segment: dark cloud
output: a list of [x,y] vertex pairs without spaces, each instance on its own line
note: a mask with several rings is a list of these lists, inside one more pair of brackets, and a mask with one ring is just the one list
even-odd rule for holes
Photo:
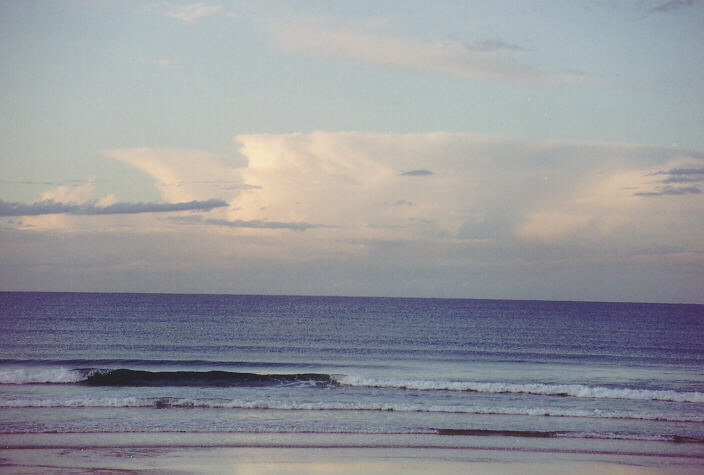
[[60,183],[47,181],[43,182],[40,182],[24,180],[18,181],[20,180],[0,180],[0,184],[9,184],[32,185],[38,185],[47,186],[45,185],[55,186],[60,185]]
[[666,184],[679,183],[695,183],[704,181],[704,176],[688,176],[671,176],[660,181],[660,183]]
[[479,51],[490,52],[502,50],[525,51],[525,48],[519,46],[511,43],[509,43],[500,38],[488,38],[476,44],[477,45],[473,48]]
[[663,3],[658,6],[653,8],[652,11],[657,12],[667,12],[679,9],[685,7],[691,7],[700,2],[697,0],[670,0]]
[[395,206],[412,206],[413,204],[412,202],[405,200],[399,200],[394,202],[390,205]]
[[19,216],[34,216],[56,214],[89,215],[134,214],[185,211],[208,211],[215,208],[228,206],[227,202],[219,200],[195,201],[176,203],[147,203],[139,202],[135,203],[121,202],[106,206],[98,206],[91,204],[64,203],[48,200],[27,204],[0,200],[0,217]]
[[96,183],[96,180],[89,180],[71,179],[73,180],[62,181],[64,182],[50,181],[42,181],[20,180],[0,180],[0,184],[23,185],[52,186],[68,186],[75,187],[84,185],[90,183]]
[[634,193],[634,196],[652,197],[657,196],[674,195],[695,194],[699,194],[703,192],[699,188],[695,186],[685,187],[673,187],[667,186],[657,191],[649,192],[644,192]]
[[698,175],[704,177],[704,168],[674,168],[676,169],[664,170],[653,173],[653,175],[670,175],[679,176]]
[[417,169],[419,170],[414,170],[401,173],[400,176],[426,176],[435,175],[432,171],[424,169]]
[[704,181],[704,168],[676,168],[674,169],[657,171],[650,175],[664,175],[668,177],[661,180],[659,182],[665,184],[680,183],[696,183]]
[[329,227],[330,226],[317,225],[304,222],[283,222],[273,221],[251,220],[235,220],[213,219],[203,219],[199,216],[173,218],[170,220],[182,224],[200,224],[216,226],[221,226],[237,228],[272,229],[286,229],[298,231],[304,231],[313,228]]

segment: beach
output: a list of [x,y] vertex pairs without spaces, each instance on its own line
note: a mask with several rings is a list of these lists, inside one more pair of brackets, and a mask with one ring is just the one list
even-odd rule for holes
[[341,437],[325,442],[318,437],[303,435],[273,437],[269,435],[232,438],[214,434],[175,434],[123,435],[93,434],[45,435],[38,437],[4,437],[0,470],[4,473],[22,473],[94,471],[169,473],[268,473],[272,474],[319,473],[466,473],[553,474],[564,473],[585,474],[598,473],[621,474],[701,474],[702,459],[677,451],[655,455],[644,452],[610,453],[542,446],[526,447],[509,440],[497,441],[460,441],[452,446],[445,442],[427,441],[425,446],[408,444],[407,440],[389,438],[385,447],[378,439],[365,441],[355,437]]

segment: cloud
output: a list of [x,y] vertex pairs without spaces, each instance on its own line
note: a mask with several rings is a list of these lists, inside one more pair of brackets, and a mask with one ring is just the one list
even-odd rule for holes
[[685,175],[692,175],[701,176],[704,180],[704,168],[676,168],[664,171],[659,171],[652,174],[655,175],[678,175],[676,176]]
[[660,183],[665,184],[674,184],[695,183],[704,182],[704,168],[677,168],[669,170],[653,172],[652,175],[666,175],[667,177],[661,180]]
[[239,220],[211,219],[213,218],[204,219],[199,216],[192,216],[190,217],[179,217],[171,218],[171,221],[181,224],[202,224],[212,226],[221,226],[233,228],[268,229],[285,229],[299,231],[304,231],[308,229],[315,228],[326,227],[321,225],[316,225],[305,222],[283,222],[273,221],[251,220]]
[[697,194],[703,193],[699,188],[695,186],[683,187],[676,187],[666,186],[658,191],[650,192],[640,192],[634,193],[634,196],[649,197],[659,196],[674,195]]
[[64,203],[51,200],[46,200],[28,204],[13,202],[6,202],[0,199],[0,217],[23,216],[37,216],[57,214],[82,215],[103,215],[126,214],[157,213],[184,211],[209,211],[216,208],[229,206],[226,202],[219,200],[196,201],[177,203],[142,203],[118,202],[105,206],[99,206],[92,204]]
[[504,50],[519,51],[526,51],[526,49],[520,46],[507,42],[500,38],[488,38],[477,43],[475,48],[480,51],[487,51],[487,52]]
[[[644,198],[633,193],[663,193],[661,179],[696,176],[704,166],[704,157],[695,151],[626,143],[529,140],[469,133],[442,132],[398,134],[323,131],[308,133],[236,135],[237,154],[219,157],[202,151],[169,149],[119,149],[105,154],[150,176],[162,202],[173,205],[214,201],[219,205],[206,214],[163,215],[147,212],[149,203],[124,204],[109,195],[97,201],[91,185],[48,190],[37,204],[0,203],[0,214],[79,213],[93,213],[145,211],[135,216],[117,215],[94,220],[70,214],[27,216],[0,232],[0,268],[14,286],[18,275],[31,286],[54,275],[55,282],[92,282],[108,269],[128,264],[138,270],[123,281],[138,286],[150,282],[173,282],[162,277],[176,275],[185,286],[158,290],[192,291],[195,284],[202,291],[362,294],[536,298],[700,299],[704,262],[704,193],[688,192],[657,198]],[[434,176],[414,179],[399,172],[431,169]],[[130,242],[116,254],[108,243]],[[38,223],[59,218],[63,223]]]
[[189,22],[194,20],[212,15],[222,9],[222,7],[217,5],[212,5],[202,2],[198,2],[192,4],[186,5],[166,11],[164,14],[170,17]]
[[659,181],[663,184],[684,183],[698,183],[704,181],[704,176],[671,176]]
[[[653,188],[653,172],[675,169],[697,169],[698,155],[692,151],[684,160],[681,152],[670,148],[622,143],[561,142],[514,139],[466,133],[386,134],[316,132],[308,134],[260,134],[236,136],[242,154],[247,158],[249,166],[241,169],[243,182],[262,187],[232,199],[229,219],[324,223],[338,227],[320,231],[335,243],[342,239],[413,242],[419,240],[434,242],[493,240],[508,249],[517,242],[550,243],[599,243],[604,246],[628,246],[629,233],[638,232],[644,242],[655,245],[675,244],[685,248],[696,241],[691,212],[696,214],[697,193],[690,190],[668,200],[646,200],[634,193],[659,192]],[[408,179],[414,176],[428,176],[425,164],[433,162],[433,179]],[[676,239],[665,231],[679,225],[683,229]],[[321,245],[312,239],[309,246]],[[397,170],[409,170],[405,176]]]
[[412,40],[388,34],[347,27],[332,28],[324,26],[318,21],[289,21],[272,23],[270,30],[280,47],[288,50],[337,58],[348,59],[376,64],[434,71],[469,79],[526,83],[550,83],[583,82],[587,80],[586,76],[578,72],[566,70],[540,70],[528,64],[523,57],[524,49],[498,38],[490,38],[475,44],[469,44],[454,40],[428,41]]
[[680,9],[684,7],[692,7],[698,3],[699,3],[699,0],[670,0],[656,7],[652,8],[652,11],[657,12],[667,12],[676,10]]
[[56,182],[44,181],[17,180],[0,180],[0,184],[9,184],[32,185],[37,185],[44,186],[48,185],[55,186],[60,184]]
[[401,173],[400,172],[400,176],[426,176],[435,175],[432,171],[424,169],[417,169],[419,170],[414,170]]
[[239,194],[252,188],[243,181],[240,171],[247,163],[243,156],[220,156],[197,150],[161,148],[123,148],[102,151],[104,155],[140,170],[153,178],[163,200],[168,202],[202,200],[214,198],[230,201]]

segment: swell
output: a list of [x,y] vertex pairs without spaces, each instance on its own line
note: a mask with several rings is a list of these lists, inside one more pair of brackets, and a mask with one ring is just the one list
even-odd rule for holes
[[325,386],[333,384],[333,380],[330,375],[315,373],[285,374],[263,374],[222,371],[149,371],[125,369],[90,372],[82,383],[91,386],[144,386],[148,387],[173,386],[216,387],[243,386],[259,386],[297,384],[304,384]]
[[129,366],[146,367],[258,367],[266,368],[287,367],[305,367],[316,366],[316,363],[297,362],[240,361],[213,360],[191,359],[159,359],[155,360],[149,359],[11,359],[0,359],[0,365],[18,365],[32,367],[46,366],[87,367],[125,367]]
[[438,435],[455,436],[467,436],[480,437],[493,436],[527,438],[567,438],[590,439],[622,440],[645,441],[661,441],[679,443],[687,443],[704,444],[704,438],[674,434],[665,434],[657,436],[651,435],[622,434],[604,433],[599,434],[595,433],[586,433],[555,431],[515,430],[489,429],[466,429],[444,428],[432,428]]
[[295,384],[301,385],[320,386],[334,385],[335,381],[330,375],[318,373],[264,374],[215,370],[207,371],[157,371],[137,370],[121,368],[117,369],[105,369],[89,368],[71,369],[60,367],[56,368],[25,368],[0,371],[0,384],[78,384],[90,386],[98,386],[117,387],[121,386],[144,387],[176,386],[207,387],[254,386],[288,385]]
[[439,435],[462,436],[499,436],[518,437],[541,438],[549,438],[558,436],[561,432],[549,431],[510,430],[499,430],[477,429],[463,429],[441,428],[435,428],[436,433]]

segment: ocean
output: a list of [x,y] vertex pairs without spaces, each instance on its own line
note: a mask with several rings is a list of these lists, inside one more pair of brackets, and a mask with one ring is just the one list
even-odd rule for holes
[[482,447],[518,450],[676,456],[704,463],[704,305],[445,299],[85,293],[34,293],[0,292],[0,440],[33,440],[47,434],[62,436],[116,434],[126,437],[173,434],[209,443],[295,446],[299,444],[376,447]]

